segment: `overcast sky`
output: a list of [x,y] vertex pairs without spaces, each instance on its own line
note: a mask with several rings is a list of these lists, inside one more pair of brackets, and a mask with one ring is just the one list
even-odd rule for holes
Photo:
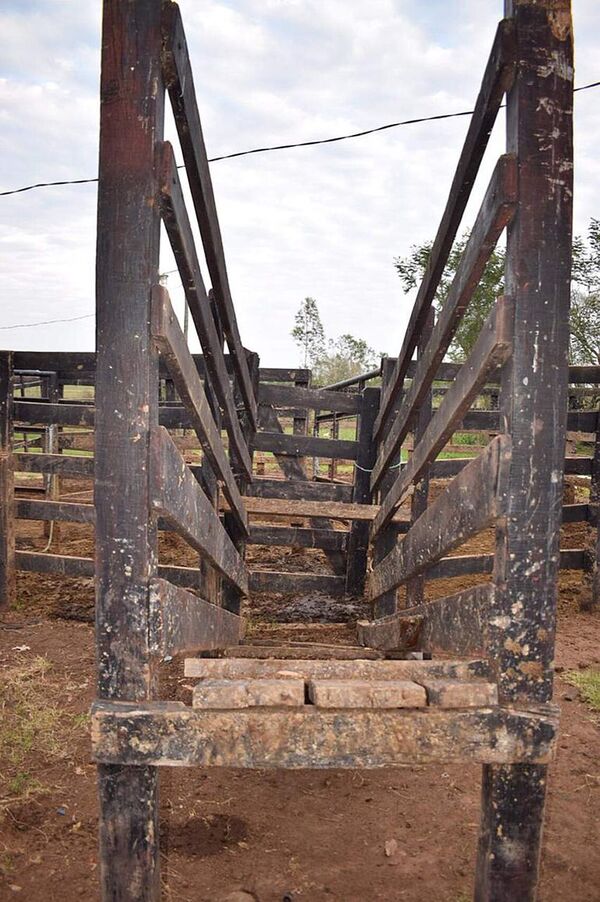
[[[397,355],[410,308],[392,264],[395,256],[434,236],[469,120],[464,118],[408,126],[334,145],[277,152],[213,163],[211,169],[232,289],[244,345],[259,352],[263,365],[298,365],[301,357],[290,336],[294,315],[305,295],[316,298],[328,337],[350,331],[378,350]],[[408,118],[472,109],[503,3],[498,0],[181,0],[208,154],[214,156],[253,147],[328,137]],[[94,177],[97,173],[100,0],[2,0],[0,11],[0,154],[3,162],[0,191],[40,181]],[[2,271],[1,326],[94,314],[95,185],[49,187],[0,199],[0,263]],[[600,88],[576,94],[575,229],[583,234],[591,216],[600,217]],[[0,331],[0,348],[69,350],[93,349],[93,317],[74,322]],[[595,0],[574,0],[577,85],[600,80],[600,4]],[[503,149],[504,121],[501,113],[463,227],[471,223],[497,156]],[[181,287],[177,274],[171,274],[167,286],[181,310]],[[175,268],[167,249],[160,260],[163,272]]]

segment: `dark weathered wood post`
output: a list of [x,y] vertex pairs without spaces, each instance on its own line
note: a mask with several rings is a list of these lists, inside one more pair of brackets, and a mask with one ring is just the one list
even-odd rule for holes
[[[95,462],[96,550],[96,625],[100,699],[143,701],[153,697],[155,676],[149,652],[149,581],[157,572],[157,522],[150,509],[149,446],[151,429],[158,424],[158,354],[151,337],[151,292],[158,279],[160,221],[154,151],[163,134],[164,94],[161,73],[161,0],[104,0],[103,14],[96,290],[97,306],[96,447]],[[158,770],[153,767],[99,766],[101,887],[103,900],[158,900],[160,896],[158,837]]]
[[[59,453],[58,437],[59,433],[59,426],[51,423],[46,429],[44,437],[44,445],[43,450],[47,453]],[[46,394],[49,402],[54,404],[59,402],[61,395],[61,390],[59,385],[58,374],[54,372],[49,374],[45,379],[46,387]],[[60,492],[59,479],[58,474],[44,476],[46,495],[47,500],[58,500]],[[49,538],[53,538],[55,542],[60,539],[60,521],[47,521],[44,526],[44,534]]]
[[[362,393],[360,412],[358,418],[358,447],[354,479],[353,502],[368,504],[371,498],[370,481],[371,472],[376,460],[376,444],[372,437],[373,426],[378,412],[380,392],[378,388],[367,388]],[[364,591],[367,568],[369,537],[369,522],[355,520],[351,523],[348,539],[346,578],[346,594],[351,595],[362,595]]]
[[[556,602],[567,407],[572,195],[572,107],[573,69],[570,0],[506,0],[506,14],[514,19],[516,30],[516,75],[507,99],[508,149],[518,160],[518,210],[507,231],[506,293],[516,301],[513,355],[504,368],[500,414],[512,441],[512,460],[506,492],[508,513],[497,534],[495,597],[490,613],[490,655],[496,666],[501,701],[530,705],[547,702],[552,694]],[[484,766],[482,820],[475,894],[476,900],[534,900],[536,892],[547,770],[546,766]]]
[[0,354],[0,609],[14,605],[16,591],[15,540],[14,462],[12,453],[13,423],[13,353],[3,350]]
[[[411,526],[424,512],[428,505],[430,469],[429,465],[425,470],[419,483],[415,488],[411,501]],[[413,437],[415,448],[422,437],[431,419],[432,413],[432,391],[429,390],[424,400],[420,406],[415,420]],[[415,606],[423,603],[425,599],[425,575],[420,575],[408,581],[406,585],[406,603],[408,607]],[[424,328],[421,334],[417,348],[418,359],[422,357],[434,326],[434,309],[431,308]]]
[[[395,547],[400,533],[398,526],[390,524],[378,534],[373,544],[373,563],[377,564]],[[395,612],[398,606],[398,591],[394,589],[380,596],[375,602],[373,614],[374,618],[382,617]],[[396,479],[401,460],[401,452],[398,452],[391,460],[387,471],[383,477],[379,489],[379,499],[383,499]],[[393,376],[396,360],[392,358],[383,358],[382,364],[381,398]],[[403,391],[400,391],[379,440],[383,444],[402,404]]]

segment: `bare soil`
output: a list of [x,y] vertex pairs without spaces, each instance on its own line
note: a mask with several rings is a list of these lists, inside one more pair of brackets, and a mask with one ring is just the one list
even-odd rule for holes
[[[457,902],[471,898],[479,815],[480,767],[405,767],[379,771],[244,771],[165,768],[162,773],[161,814],[164,898],[176,902],[218,902],[241,889],[260,902],[391,900]],[[94,696],[93,583],[87,580],[69,580],[20,573],[18,606],[0,621],[0,702],[4,708],[0,732],[0,899],[59,900],[97,899],[97,798],[85,715]],[[556,698],[562,711],[558,758],[551,766],[540,894],[541,902],[597,902],[600,898],[600,771],[598,719],[563,679],[564,669],[600,668],[600,614],[581,613],[582,574],[561,572],[557,652]],[[278,624],[290,602],[278,595],[253,599],[250,625],[254,635],[309,640],[348,641],[352,628],[344,624]],[[252,548],[252,567],[330,572],[325,558],[320,552]],[[92,556],[93,534],[86,526],[62,524],[51,548],[65,554]],[[164,668],[163,696],[189,701],[191,687],[178,661]],[[197,558],[173,535],[162,536],[160,553],[165,562],[194,564]],[[42,550],[47,542],[40,523],[21,523],[18,547]],[[31,735],[15,734],[13,720],[24,698],[33,698]],[[564,527],[563,547],[582,547],[585,527],[577,524]],[[452,580],[429,584],[433,595],[445,595],[470,581]],[[491,551],[491,535],[482,535],[460,552]],[[21,758],[6,749],[22,744]],[[319,615],[313,602],[307,621]],[[357,613],[349,609],[340,619],[352,619]]]

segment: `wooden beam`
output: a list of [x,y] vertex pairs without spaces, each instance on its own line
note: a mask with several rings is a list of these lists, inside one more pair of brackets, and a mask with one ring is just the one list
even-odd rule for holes
[[169,658],[185,653],[191,653],[224,647],[236,644],[243,634],[243,622],[240,617],[230,612],[162,579],[156,579],[150,582],[150,643],[151,651],[162,658]]
[[208,711],[189,708],[181,703],[171,702],[140,705],[99,702],[94,705],[92,713],[92,743],[94,760],[107,764],[240,767],[249,768],[374,768],[406,765],[460,762],[501,763],[548,762],[554,754],[558,718],[554,707],[532,712],[499,708],[452,710],[429,708],[417,710],[378,711],[349,709],[323,710],[306,704],[302,709],[253,709],[226,711]]
[[365,624],[359,631],[359,641],[368,647],[392,649],[407,633],[413,634],[415,621],[419,622],[418,647],[424,651],[456,655],[485,654],[487,625],[494,588],[492,583],[484,583],[451,595],[405,609],[385,618]]
[[93,478],[94,472],[94,458],[61,454],[24,453],[16,452],[14,456],[16,472],[30,472],[64,476],[87,478]]
[[425,468],[445,446],[468,411],[490,372],[507,360],[511,352],[514,315],[514,305],[506,298],[500,298],[488,317],[470,354],[431,420],[421,440],[416,446],[407,464],[400,472],[394,484],[384,498],[378,515],[373,523],[372,534],[376,535],[388,523],[394,512],[413,484],[417,482]]
[[270,451],[274,453],[298,456],[314,456],[347,460],[356,460],[358,446],[356,441],[322,438],[311,436],[291,435],[273,432],[257,432],[254,441],[254,446],[256,451]]
[[96,524],[96,512],[93,504],[68,502],[24,499],[18,498],[15,503],[15,515],[17,519],[52,521],[75,522],[79,523]]
[[[362,394],[361,407],[358,426],[358,446],[354,479],[354,489],[353,502],[359,504],[367,504],[371,501],[370,480],[370,471],[375,463],[376,447],[372,434],[374,422],[379,408],[380,392],[379,388],[366,388]],[[346,594],[358,596],[364,592],[368,561],[369,537],[369,525],[363,521],[354,520],[350,525],[346,577]]]
[[95,408],[88,404],[64,403],[54,403],[43,401],[33,401],[14,399],[14,420],[18,423],[26,423],[48,425],[54,424],[94,428],[95,420]]
[[371,489],[376,488],[393,455],[399,448],[409,429],[414,412],[431,386],[433,380],[481,277],[501,233],[514,214],[517,198],[517,164],[514,155],[505,155],[499,159],[447,296],[445,300],[422,358],[418,362],[417,369],[403,403],[402,410],[393,423],[380,451],[371,479]]
[[311,528],[266,526],[255,525],[250,527],[249,544],[276,546],[285,546],[326,549],[343,552],[347,550],[348,533],[340,530]]
[[295,481],[255,477],[252,483],[247,490],[247,496],[253,497],[286,499],[308,501],[331,501],[347,503],[353,503],[353,488],[352,484],[308,481]]
[[[252,515],[295,517],[326,518],[330,520],[356,520],[368,522],[374,520],[379,510],[379,505],[358,504],[339,502],[306,501],[302,500],[290,500],[283,498],[262,498],[245,496],[244,500],[247,512]],[[409,512],[400,509],[394,516],[393,522],[398,523],[408,522]]]
[[221,234],[194,86],[193,76],[179,6],[173,2],[164,2],[163,7],[163,51],[161,57],[165,82],[170,98],[193,201],[200,230],[205,256],[223,327],[240,390],[253,428],[257,426],[257,404],[244,350],[240,336],[230,289]]
[[307,408],[322,411],[331,411],[352,414],[359,414],[361,399],[360,395],[299,386],[273,385],[261,383],[259,387],[259,402],[265,404],[270,404],[277,408]]
[[345,592],[345,578],[340,576],[334,576],[327,574],[283,572],[262,570],[255,570],[250,572],[250,592],[291,594],[306,593],[318,593],[333,597],[343,596]]
[[248,479],[252,478],[252,466],[246,443],[242,434],[222,350],[202,277],[192,232],[171,145],[165,141],[157,151],[157,164],[159,168],[161,213],[180,274],[188,306],[204,352],[204,360],[212,385],[224,414],[225,423],[234,457],[235,465],[240,467]]
[[403,539],[372,572],[369,584],[369,594],[372,599],[399,586],[409,578],[424,571],[446,554],[486,527],[504,512],[505,502],[505,482],[511,459],[511,441],[505,436],[498,436],[472,464],[457,476],[411,528]]
[[248,523],[241,496],[225,452],[220,432],[217,427],[202,384],[183,333],[174,312],[166,289],[161,286],[155,286],[152,301],[152,333],[170,373],[179,396],[187,408],[194,429],[211,466],[223,484],[223,490],[229,502],[231,511],[244,534],[248,535]]
[[420,285],[390,386],[383,396],[380,412],[375,427],[375,436],[379,437],[392,405],[397,398],[435,294],[465,209],[502,100],[514,76],[515,45],[514,28],[512,21],[501,21],[498,27],[479,93],[445,208],[432,249],[426,272]]
[[357,620],[357,640],[361,646],[383,650],[398,650],[405,651],[420,647],[420,636],[424,618],[420,615],[407,616],[403,611],[372,621]]
[[[329,648],[355,652],[352,659],[325,659],[305,656],[300,659],[278,658],[254,659],[235,657],[203,658],[187,658],[184,663],[184,673],[186,677],[205,679],[248,679],[277,677],[282,671],[299,676],[306,680],[317,679],[331,679],[344,680],[359,679],[390,680],[405,679],[418,681],[427,678],[467,681],[492,678],[488,662],[482,659],[457,661],[443,660],[384,660],[381,654],[372,650],[341,646],[331,646]],[[307,649],[307,643],[302,643],[300,647]]]
[[12,452],[13,427],[13,354],[9,351],[0,351],[0,358],[0,609],[12,607],[16,600],[15,528],[14,471],[14,460]]
[[152,432],[150,443],[150,457],[151,507],[157,514],[161,514],[187,541],[210,561],[224,577],[230,581],[244,594],[248,593],[247,572],[243,561],[223,527],[216,512],[187,466],[183,458],[166,430],[161,426]]

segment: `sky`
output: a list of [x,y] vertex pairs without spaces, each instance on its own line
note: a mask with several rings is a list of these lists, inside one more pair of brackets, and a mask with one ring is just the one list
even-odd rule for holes
[[[381,353],[398,354],[411,306],[393,266],[394,258],[435,235],[468,124],[466,117],[407,126],[332,145],[268,153],[212,163],[211,170],[231,286],[244,345],[258,352],[263,366],[297,366],[302,355],[290,336],[296,311],[306,295],[316,299],[328,338],[351,332]],[[330,137],[404,119],[472,109],[502,8],[502,0],[180,0],[209,157],[261,146]],[[3,162],[0,191],[37,182],[94,177],[97,173],[101,0],[0,0],[0,156]],[[94,346],[95,184],[45,188],[0,198],[0,348],[90,351]],[[600,88],[575,94],[575,232],[585,234],[591,216],[600,218]],[[573,0],[577,86],[600,80],[600,4],[595,0]],[[497,157],[504,151],[504,118],[501,112],[461,228],[471,225]],[[181,285],[165,239],[160,266],[178,313],[184,308]],[[86,317],[53,325],[23,326],[48,319]],[[173,123],[167,120],[167,137],[174,139]]]

